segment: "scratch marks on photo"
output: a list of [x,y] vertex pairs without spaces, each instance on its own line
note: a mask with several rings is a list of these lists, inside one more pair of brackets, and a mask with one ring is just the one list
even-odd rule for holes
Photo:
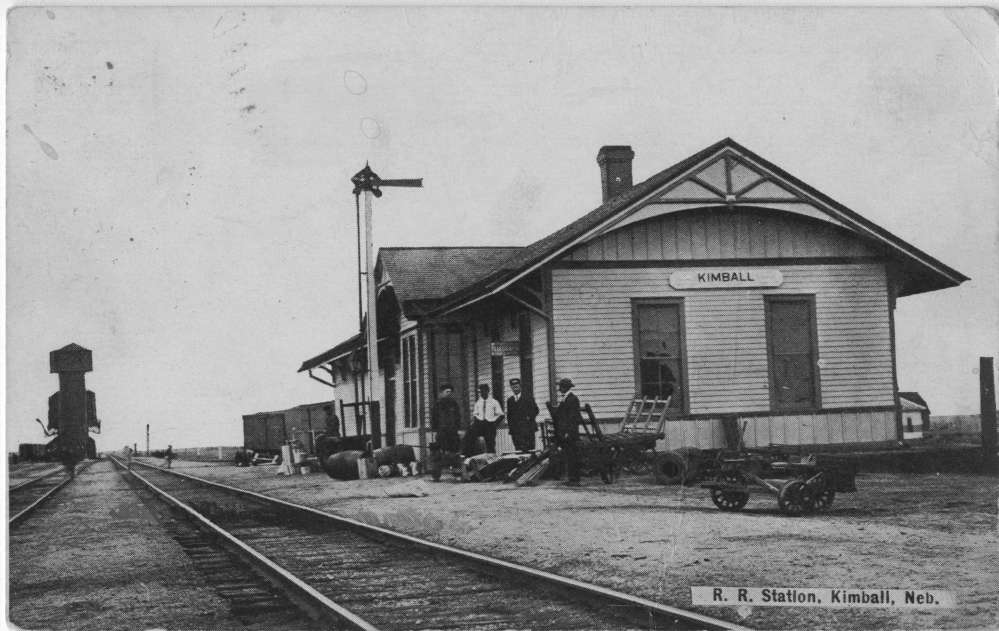
[[58,154],[52,146],[39,138],[27,124],[23,124],[23,129],[37,141],[42,151],[52,160],[58,160],[59,158]]
[[367,91],[367,80],[360,72],[353,70],[348,70],[344,72],[343,81],[344,85],[348,92],[354,95],[364,95]]
[[[245,54],[250,48],[250,42],[233,33],[247,22],[246,12],[231,10],[223,13],[217,20],[213,28],[213,38],[217,39],[222,38],[222,50],[220,51],[229,84],[227,88],[228,93],[236,102],[237,111],[241,119],[246,120],[259,113],[257,104],[250,101],[251,96],[248,92],[245,72],[249,69]],[[251,127],[246,130],[251,135],[257,134],[265,127],[259,123],[253,125],[251,120]]]
[[370,139],[376,139],[381,135],[382,131],[381,125],[379,123],[376,119],[369,117],[363,117],[360,122],[360,127],[363,134]]

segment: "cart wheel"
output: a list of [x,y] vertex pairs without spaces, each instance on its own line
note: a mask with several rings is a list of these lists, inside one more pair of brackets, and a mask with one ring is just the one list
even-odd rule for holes
[[814,509],[816,500],[814,496],[806,487],[804,482],[800,480],[791,480],[783,485],[778,495],[778,505],[781,511],[789,515],[801,515],[810,512]]
[[[733,490],[711,489],[711,497],[713,502],[721,511],[738,511],[745,507],[748,501],[750,494],[746,491]],[[720,476],[717,481],[728,484],[742,484],[744,482],[738,474],[732,473],[727,473]]]
[[739,511],[747,504],[749,497],[749,493],[742,491],[729,491],[713,489],[711,493],[712,502],[721,510],[726,511]]
[[832,506],[835,496],[835,490],[827,488],[818,493],[815,497],[815,508],[819,510],[826,510]]

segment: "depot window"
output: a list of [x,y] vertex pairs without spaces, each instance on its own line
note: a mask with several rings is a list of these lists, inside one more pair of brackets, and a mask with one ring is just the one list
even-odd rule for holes
[[636,392],[638,396],[663,399],[672,395],[670,410],[686,411],[685,339],[682,300],[661,300],[657,301],[634,301],[632,305],[635,364]]
[[811,295],[799,296],[765,296],[768,361],[771,409],[775,411],[819,409],[820,397],[817,361],[818,357],[815,312],[815,297]]

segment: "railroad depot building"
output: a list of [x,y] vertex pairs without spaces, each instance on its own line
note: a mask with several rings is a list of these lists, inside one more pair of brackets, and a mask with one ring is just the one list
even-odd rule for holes
[[[380,403],[379,431],[386,441],[425,447],[429,440],[430,415],[440,383],[451,383],[468,419],[478,383],[490,383],[495,397],[505,405],[509,378],[519,377],[544,411],[544,401],[556,401],[556,378],[569,375],[582,402],[590,404],[606,431],[612,431],[634,397],[660,397],[671,380],[674,390],[664,448],[725,446],[727,426],[745,427],[745,445],[885,446],[904,437],[895,362],[894,310],[897,298],[957,286],[967,277],[881,228],[730,139],[725,139],[633,186],[631,147],[605,146],[598,155],[604,203],[563,228],[524,247],[428,247],[379,249],[376,266],[379,360],[372,398]],[[330,382],[345,417],[360,396],[358,376],[364,379],[364,341],[360,334],[304,362],[299,370]],[[497,434],[497,451],[513,449],[503,425]],[[372,430],[347,420],[347,430]]]

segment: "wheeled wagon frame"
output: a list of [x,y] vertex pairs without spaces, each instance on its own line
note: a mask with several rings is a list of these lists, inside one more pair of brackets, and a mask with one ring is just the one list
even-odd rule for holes
[[702,484],[703,488],[710,489],[712,502],[722,511],[738,511],[745,507],[753,489],[761,490],[777,497],[778,505],[782,513],[790,515],[800,515],[827,509],[832,505],[837,492],[856,492],[855,472],[844,464],[813,456],[808,456],[794,463],[782,455],[761,452],[740,454],[736,457],[720,457],[714,481]]
[[[665,436],[663,430],[671,398],[663,399],[635,398],[629,405],[617,432],[606,434],[602,431],[588,403],[582,408],[587,417],[581,426],[583,433],[580,444],[580,456],[583,472],[588,475],[597,473],[606,474],[615,479],[621,471],[635,475],[642,475],[651,472],[657,460],[656,442]],[[554,445],[554,429],[549,421],[542,424],[542,439],[546,446]],[[549,414],[554,418],[554,408],[549,404]]]

